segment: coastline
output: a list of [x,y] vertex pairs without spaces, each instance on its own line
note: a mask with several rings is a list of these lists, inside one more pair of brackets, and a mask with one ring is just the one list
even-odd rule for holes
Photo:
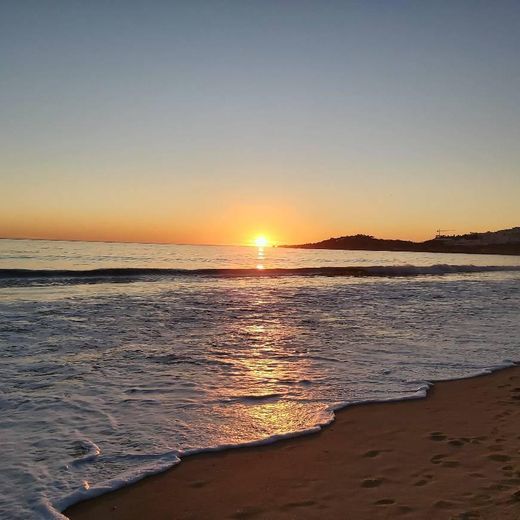
[[387,247],[383,246],[379,247],[340,247],[320,246],[301,244],[303,245],[281,245],[276,247],[284,249],[317,250],[344,251],[362,251],[385,252],[429,253],[430,254],[457,254],[477,255],[500,256],[520,256],[520,250],[518,244],[513,248],[492,248],[488,249],[470,248],[438,248],[436,249],[424,247],[410,248],[402,247]]
[[473,232],[460,235],[443,235],[441,232],[446,230],[438,230],[435,238],[419,242],[400,239],[385,239],[377,238],[371,235],[360,234],[338,237],[334,237],[317,242],[300,244],[290,244],[280,246],[288,248],[318,249],[355,250],[390,251],[400,251],[438,253],[496,254],[509,255],[520,255],[520,226],[496,231],[478,232]]
[[353,405],[338,411],[334,423],[317,433],[279,441],[273,444],[192,455],[184,459],[180,465],[126,487],[74,505],[64,512],[71,520],[136,519],[146,517],[157,519],[220,518],[338,518],[369,519],[401,517],[405,518],[518,519],[520,515],[520,368],[516,366],[473,378],[435,383],[424,399]]

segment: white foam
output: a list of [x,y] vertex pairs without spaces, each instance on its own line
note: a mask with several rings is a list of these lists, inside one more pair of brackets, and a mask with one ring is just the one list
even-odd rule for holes
[[[149,476],[163,472],[182,462],[186,458],[193,455],[254,447],[266,446],[281,441],[318,433],[325,427],[333,423],[335,419],[335,413],[343,410],[354,405],[375,404],[381,403],[396,402],[426,398],[434,383],[466,379],[490,374],[499,370],[514,366],[518,363],[511,360],[504,360],[503,363],[492,368],[485,369],[456,378],[447,378],[426,382],[420,382],[416,391],[408,395],[397,398],[393,397],[382,398],[374,400],[363,400],[356,402],[345,402],[333,404],[326,408],[329,417],[318,424],[303,430],[270,436],[263,439],[237,444],[224,444],[203,448],[184,450],[175,453],[171,462],[162,462],[156,465],[143,467],[106,482],[96,487],[78,490],[59,502],[56,506],[59,510],[64,510],[72,505],[118,489],[134,483]],[[64,520],[68,518],[45,501],[45,509],[49,516],[49,519]]]

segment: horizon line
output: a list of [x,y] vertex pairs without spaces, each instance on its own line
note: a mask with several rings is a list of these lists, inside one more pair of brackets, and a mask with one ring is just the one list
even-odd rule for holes
[[222,244],[200,243],[190,243],[168,242],[140,241],[111,240],[91,239],[79,239],[57,238],[27,237],[8,237],[0,236],[0,240],[24,240],[45,241],[68,242],[76,242],[99,243],[130,244],[153,245],[169,245],[192,246],[216,246],[249,247],[249,244]]

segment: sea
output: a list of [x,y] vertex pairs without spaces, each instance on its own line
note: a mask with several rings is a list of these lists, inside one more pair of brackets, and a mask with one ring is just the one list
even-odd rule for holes
[[314,432],[333,421],[335,411],[354,403],[421,398],[434,381],[471,377],[520,362],[520,256],[317,250],[248,247],[102,243],[3,239],[0,248],[0,519],[64,519],[63,511],[71,504],[115,489],[179,464],[192,453],[273,442],[281,438]]

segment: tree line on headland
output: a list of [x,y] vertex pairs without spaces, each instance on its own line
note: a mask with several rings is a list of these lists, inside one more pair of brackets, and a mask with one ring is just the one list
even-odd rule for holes
[[387,251],[434,252],[443,253],[495,254],[520,255],[520,227],[492,232],[478,233],[472,233],[461,235],[439,235],[432,239],[421,242],[393,239],[380,239],[370,235],[360,234],[327,239],[319,242],[293,245],[283,245],[278,247],[291,248],[315,249],[356,250]]

